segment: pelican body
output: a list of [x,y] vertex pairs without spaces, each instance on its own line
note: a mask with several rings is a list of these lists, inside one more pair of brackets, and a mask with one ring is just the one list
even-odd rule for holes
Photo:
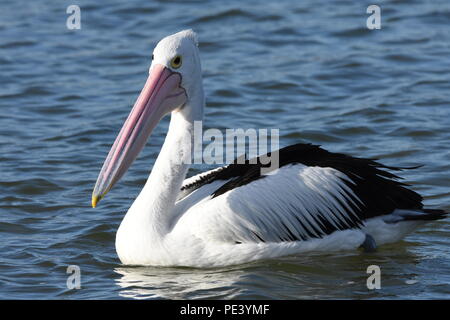
[[447,214],[442,210],[424,209],[421,196],[398,181],[399,177],[390,172],[406,168],[388,167],[376,161],[329,152],[313,144],[297,144],[278,150],[279,167],[270,174],[261,174],[262,161],[247,161],[242,164],[237,162],[186,179],[192,152],[194,121],[202,121],[205,104],[197,37],[193,30],[185,30],[162,39],[155,47],[147,81],[105,160],[92,195],[93,208],[99,202],[128,169],[146,143],[152,131],[164,116],[170,114],[171,118],[167,136],[147,181],[122,221],[116,235],[116,250],[122,264],[133,265],[213,267],[316,251],[354,250],[362,246],[367,250],[373,250],[380,245],[397,241],[426,221],[441,219]]

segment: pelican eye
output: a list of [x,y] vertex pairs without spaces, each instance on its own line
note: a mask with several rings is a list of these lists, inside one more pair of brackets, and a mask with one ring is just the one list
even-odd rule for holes
[[171,64],[170,62],[172,68],[176,69],[180,67],[181,67],[182,63],[182,59],[179,55],[175,57],[171,60]]

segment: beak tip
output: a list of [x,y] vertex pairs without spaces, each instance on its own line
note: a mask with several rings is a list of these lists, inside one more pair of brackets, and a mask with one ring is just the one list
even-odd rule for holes
[[92,205],[92,208],[96,208],[97,204],[98,203],[100,199],[97,195],[93,195],[92,198],[92,203],[91,201]]

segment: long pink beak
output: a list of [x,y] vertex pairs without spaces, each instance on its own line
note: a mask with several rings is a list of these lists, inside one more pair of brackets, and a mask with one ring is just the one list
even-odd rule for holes
[[117,137],[107,157],[99,174],[92,196],[92,207],[96,207],[97,204],[123,175],[126,172],[143,148],[151,133],[161,119],[168,113],[181,106],[186,102],[187,98],[185,90],[181,86],[181,75],[168,69],[162,65],[156,64],[152,68],[147,81]]

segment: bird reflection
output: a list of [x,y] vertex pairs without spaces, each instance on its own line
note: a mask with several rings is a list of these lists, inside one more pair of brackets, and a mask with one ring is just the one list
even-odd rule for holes
[[120,297],[138,299],[187,299],[191,298],[204,299],[217,299],[223,297],[231,298],[240,291],[234,284],[240,280],[246,272],[241,268],[225,268],[204,270],[189,268],[172,268],[150,267],[120,267],[113,270],[122,277],[116,279],[117,285],[121,288],[119,293]]

